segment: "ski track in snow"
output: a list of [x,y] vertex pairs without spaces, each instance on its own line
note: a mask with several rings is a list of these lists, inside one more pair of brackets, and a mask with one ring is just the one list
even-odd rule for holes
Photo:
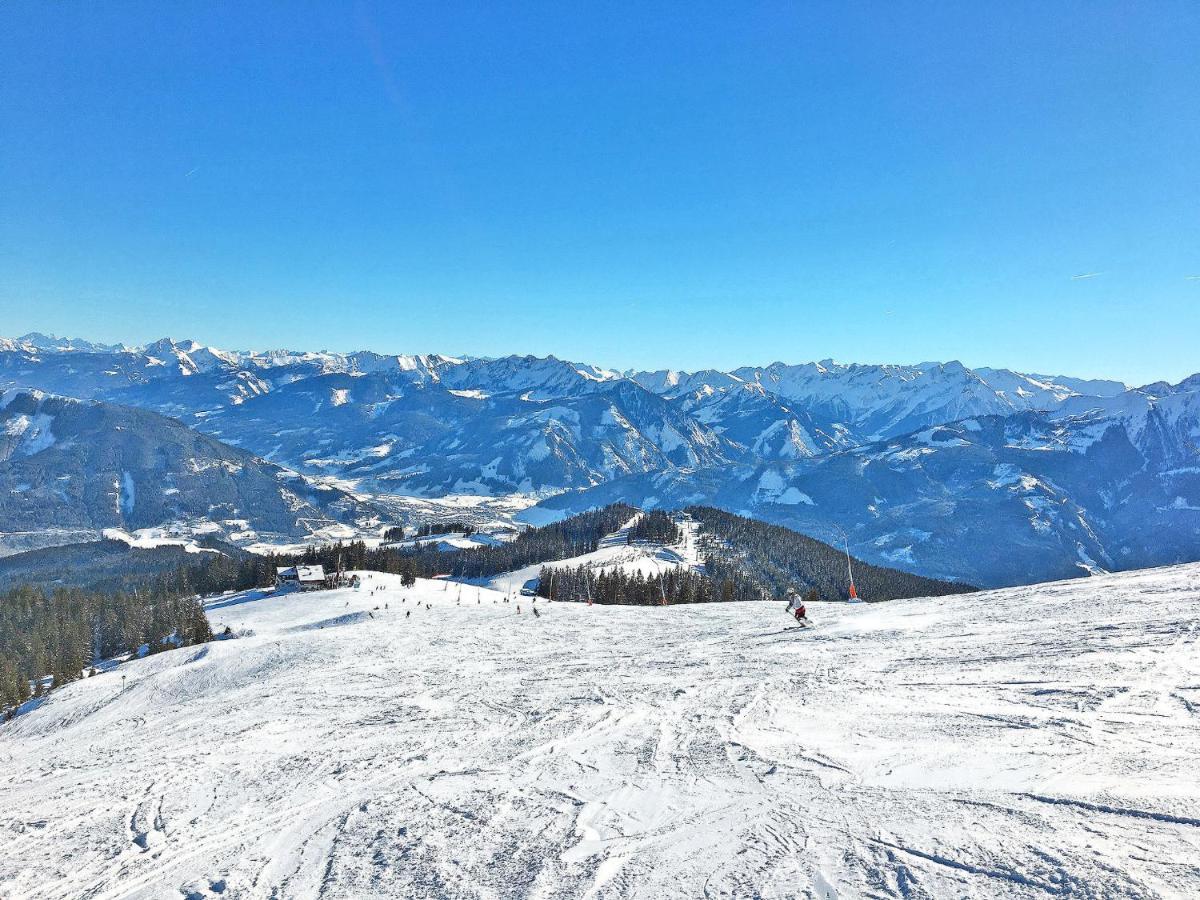
[[870,605],[817,605],[814,630],[791,629],[775,603],[633,609],[538,602],[541,618],[484,590],[430,581],[404,591],[392,577],[375,575],[362,589],[276,597],[234,596],[210,602],[210,618],[246,636],[148,657],[66,687],[0,731],[0,896],[5,898],[578,897],[1200,897],[1200,654],[1200,564],[949,598]]

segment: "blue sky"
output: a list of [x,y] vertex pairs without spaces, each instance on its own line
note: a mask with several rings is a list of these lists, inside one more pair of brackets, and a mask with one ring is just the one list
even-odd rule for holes
[[1147,381],[1200,371],[1200,6],[1194,3],[835,3],[489,4],[125,2],[98,4],[4,3],[0,18],[0,334],[37,330],[126,342],[189,336],[214,345],[486,354],[549,353],[615,367],[718,367],[827,358],[865,362],[941,360]]

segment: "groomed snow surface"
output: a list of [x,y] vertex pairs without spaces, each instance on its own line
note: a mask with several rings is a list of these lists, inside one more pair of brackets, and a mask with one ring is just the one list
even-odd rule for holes
[[223,598],[209,606],[215,628],[228,624],[244,636],[146,658],[68,686],[0,731],[0,895],[6,898],[579,897],[1200,897],[1200,630],[1200,564],[951,598],[816,607],[817,627],[800,631],[775,604],[619,608],[538,602],[539,617],[485,589],[424,581],[409,590],[378,574],[357,591]]

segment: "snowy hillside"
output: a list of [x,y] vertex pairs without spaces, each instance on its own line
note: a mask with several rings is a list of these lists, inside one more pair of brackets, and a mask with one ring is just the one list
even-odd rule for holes
[[540,618],[493,592],[424,581],[408,591],[377,575],[361,589],[279,597],[233,596],[209,605],[214,627],[230,626],[242,637],[149,657],[66,687],[0,730],[0,891],[6,898],[159,897],[890,897],[1179,897],[1200,895],[1200,722],[1200,565],[933,600],[818,607],[814,630],[797,631],[773,603],[643,609],[538,603]]
[[[177,539],[184,543],[197,534],[237,541],[313,539],[324,535],[349,534],[378,522],[379,511],[343,490],[307,479],[155,413],[96,401],[84,402],[31,392],[8,391],[0,394],[0,512],[0,552],[100,538],[104,529],[117,529],[140,540]],[[14,546],[6,539],[15,531],[26,538]]]
[[517,592],[532,579],[536,579],[543,568],[564,569],[588,568],[596,573],[618,571],[652,576],[673,569],[684,568],[698,570],[703,568],[698,542],[698,528],[695,522],[683,520],[679,522],[682,534],[680,542],[670,545],[647,541],[630,542],[630,533],[641,513],[627,521],[623,527],[602,539],[599,548],[592,552],[555,561],[534,564],[487,580],[487,586],[501,592]]
[[918,365],[841,364],[828,359],[819,362],[791,365],[777,362],[763,368],[745,367],[730,373],[709,372],[687,373],[675,372],[639,374],[632,376],[646,387],[670,397],[705,391],[726,392],[735,387],[750,385],[823,421],[830,430],[836,425],[858,435],[859,440],[870,441],[899,435],[924,427],[970,416],[1053,409],[1081,395],[1099,398],[1115,396],[1127,388],[1119,382],[1024,374],[1005,369],[970,369],[957,362],[929,362]]

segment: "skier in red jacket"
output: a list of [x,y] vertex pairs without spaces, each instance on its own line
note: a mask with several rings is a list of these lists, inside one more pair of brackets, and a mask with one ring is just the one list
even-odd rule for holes
[[798,591],[791,589],[788,593],[788,600],[787,611],[793,614],[797,622],[803,626],[807,626],[808,622],[806,615],[806,609]]

